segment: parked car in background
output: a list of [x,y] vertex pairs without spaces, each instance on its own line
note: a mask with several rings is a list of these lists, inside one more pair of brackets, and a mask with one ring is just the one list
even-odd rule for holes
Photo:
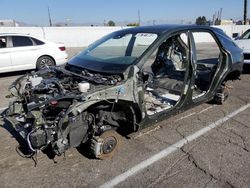
[[43,68],[46,66],[50,66],[59,65],[63,64],[67,62],[68,55],[67,55],[65,46],[63,44],[51,42],[43,39],[39,39],[35,37],[29,35],[17,34],[0,34],[0,73],[32,69],[36,69],[38,70]]
[[250,64],[250,29],[248,29],[248,30],[244,32],[241,36],[236,38],[235,43],[241,48],[242,48],[244,56],[244,63]]
[[238,79],[241,73],[243,65],[243,57],[242,50],[227,36],[220,29],[202,26],[164,25],[131,28],[115,32],[99,40],[74,57],[63,67],[49,67],[40,71],[25,75],[17,79],[9,88],[10,94],[14,99],[9,105],[6,118],[20,134],[26,142],[30,151],[35,154],[38,150],[48,149],[56,155],[61,155],[70,147],[77,147],[84,143],[84,148],[97,158],[105,159],[113,155],[120,141],[120,134],[124,136],[147,127],[159,121],[205,102],[213,100],[221,104],[225,102],[229,94],[226,81]]

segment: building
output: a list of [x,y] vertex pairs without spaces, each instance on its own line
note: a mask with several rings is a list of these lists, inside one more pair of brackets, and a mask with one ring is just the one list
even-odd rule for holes
[[234,25],[234,21],[232,20],[216,20],[215,23],[215,25]]
[[16,21],[11,19],[7,20],[1,20],[0,18],[0,27],[18,27],[19,25]]

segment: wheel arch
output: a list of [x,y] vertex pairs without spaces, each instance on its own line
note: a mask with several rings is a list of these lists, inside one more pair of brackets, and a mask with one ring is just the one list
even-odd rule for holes
[[238,80],[241,74],[241,71],[237,70],[236,70],[229,72],[225,77],[223,81],[223,82],[231,80]]
[[[128,122],[132,122],[131,123],[128,127],[126,123],[126,127],[120,127],[118,128],[131,128],[131,133],[137,131],[139,128],[139,123],[141,122],[142,118],[142,114],[138,104],[134,103],[130,101],[123,100],[119,100],[116,102],[115,100],[111,100],[107,101],[104,100],[97,103],[91,105],[85,110],[88,112],[96,114],[101,110],[105,109],[105,108],[109,110],[109,112],[111,112],[110,109],[114,105],[113,113],[114,112],[121,111],[125,113],[126,117],[128,118]],[[130,121],[131,120],[133,121]]]
[[40,55],[37,59],[36,64],[36,69],[37,67],[37,63],[40,58],[44,57],[48,57],[52,59],[56,67],[56,62],[54,57],[50,55],[46,54],[42,54],[44,55]]

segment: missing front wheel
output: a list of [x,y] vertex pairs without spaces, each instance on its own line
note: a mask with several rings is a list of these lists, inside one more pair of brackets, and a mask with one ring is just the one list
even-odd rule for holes
[[120,146],[122,142],[122,137],[115,131],[113,130],[109,130],[104,132],[99,136],[96,136],[92,138],[91,143],[91,150],[94,156],[99,159],[109,159],[113,157],[117,150]]

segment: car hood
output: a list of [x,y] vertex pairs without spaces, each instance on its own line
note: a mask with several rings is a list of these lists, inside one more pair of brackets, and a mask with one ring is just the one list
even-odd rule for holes
[[81,69],[85,69],[91,71],[102,73],[113,74],[122,74],[130,65],[131,64],[127,64],[120,61],[120,59],[116,59],[118,60],[116,61],[120,63],[116,63],[114,59],[113,63],[108,63],[101,61],[94,60],[88,59],[84,59],[76,57],[74,57],[66,64],[67,69],[70,69],[71,65],[73,67],[77,67]]

